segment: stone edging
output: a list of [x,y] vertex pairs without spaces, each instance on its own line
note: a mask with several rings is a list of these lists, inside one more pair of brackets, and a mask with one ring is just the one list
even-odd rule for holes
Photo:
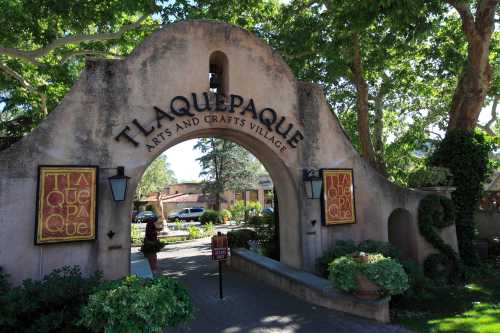
[[271,285],[296,296],[308,302],[328,308],[371,319],[386,323],[390,321],[389,312],[389,297],[374,301],[361,300],[353,296],[338,292],[333,287],[330,281],[319,277],[310,273],[292,268],[279,262],[255,253],[245,249],[233,249],[231,252],[231,258],[228,263],[230,267],[250,275]]

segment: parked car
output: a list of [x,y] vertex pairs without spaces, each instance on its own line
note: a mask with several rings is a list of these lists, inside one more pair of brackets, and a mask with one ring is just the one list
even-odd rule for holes
[[274,213],[274,209],[271,207],[268,207],[264,208],[261,212],[262,215],[273,215]]
[[168,216],[168,221],[172,222],[176,220],[187,221],[198,221],[200,216],[204,213],[204,208],[198,207],[194,207],[192,208],[185,208],[179,211],[171,213]]
[[146,223],[150,221],[153,221],[157,219],[157,217],[155,213],[151,211],[142,211],[136,214],[134,221],[132,222],[139,223]]

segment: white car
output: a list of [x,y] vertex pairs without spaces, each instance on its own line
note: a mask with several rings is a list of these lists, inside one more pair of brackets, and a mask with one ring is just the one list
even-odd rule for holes
[[185,208],[180,211],[171,213],[168,216],[168,221],[173,222],[176,220],[187,221],[198,221],[200,216],[204,213],[204,208]]

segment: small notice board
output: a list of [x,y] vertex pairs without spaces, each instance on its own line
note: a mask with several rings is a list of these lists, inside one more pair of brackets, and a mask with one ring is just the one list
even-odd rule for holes
[[219,233],[219,234],[212,237],[211,247],[212,249],[212,260],[220,261],[221,260],[226,260],[229,256],[229,250],[227,236]]

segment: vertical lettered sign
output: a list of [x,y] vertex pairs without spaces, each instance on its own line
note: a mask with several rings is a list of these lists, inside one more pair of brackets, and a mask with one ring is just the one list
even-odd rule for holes
[[35,244],[39,244],[93,240],[96,236],[96,210],[98,171],[96,166],[39,166]]
[[322,205],[323,213],[323,223],[326,225],[347,224],[356,222],[355,215],[354,193],[353,178],[353,173],[351,169],[322,169],[323,185]]

